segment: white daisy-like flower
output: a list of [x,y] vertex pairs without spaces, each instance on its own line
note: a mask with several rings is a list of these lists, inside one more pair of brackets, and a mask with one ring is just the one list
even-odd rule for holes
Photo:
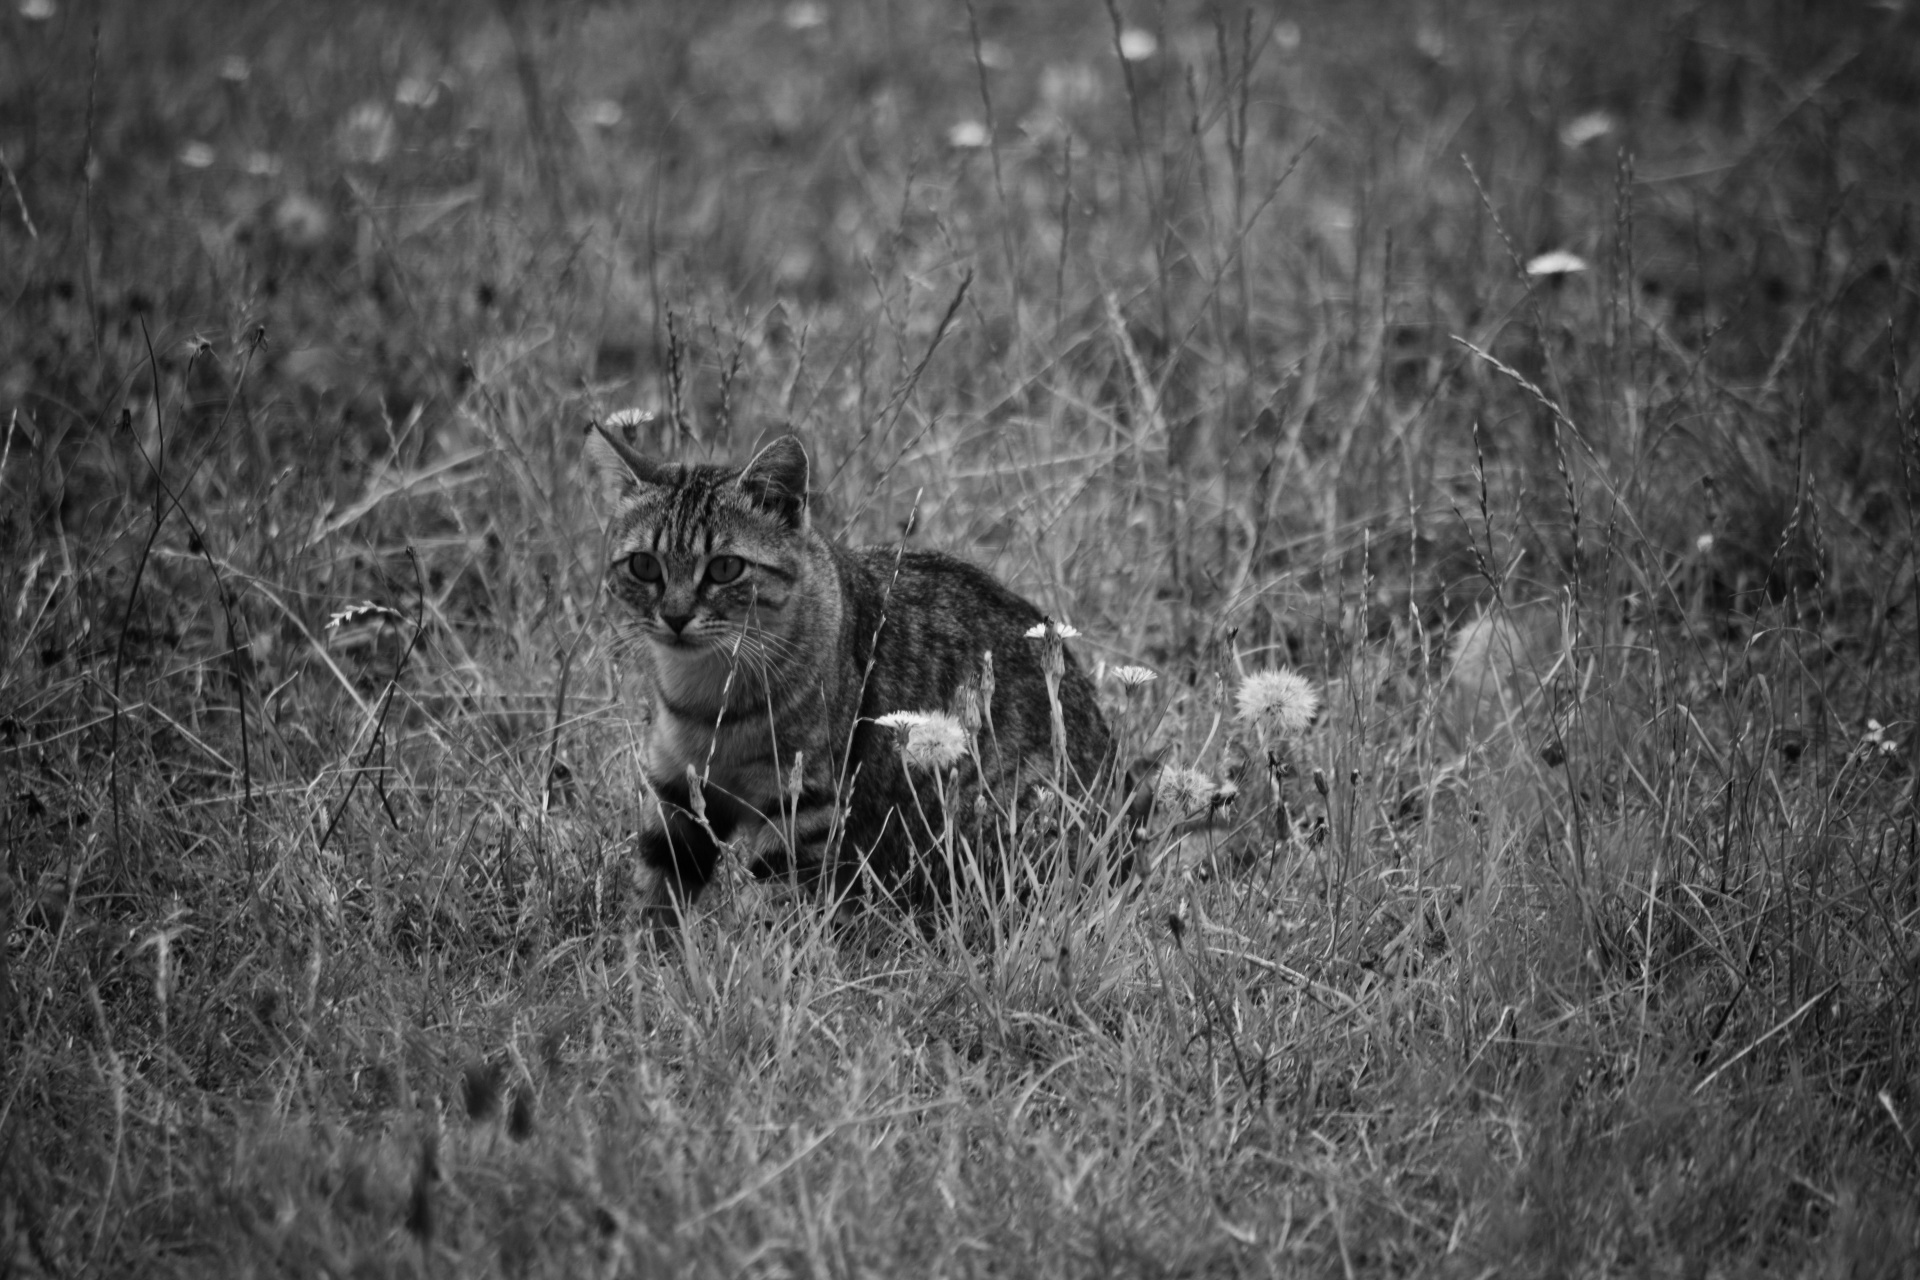
[[1142,28],[1129,27],[1122,30],[1118,38],[1118,45],[1121,56],[1126,60],[1132,62],[1143,61],[1152,57],[1157,53],[1159,46],[1158,38],[1152,32]]
[[183,145],[178,154],[179,163],[188,168],[197,169],[206,169],[213,165],[217,158],[217,154],[212,146],[205,142],[194,140]]
[[970,119],[957,122],[949,128],[947,137],[949,145],[957,149],[979,149],[987,146],[991,139],[990,134],[985,124],[979,121]]
[[1157,673],[1150,668],[1137,665],[1122,665],[1107,669],[1108,676],[1123,687],[1129,690],[1143,686],[1157,679]]
[[1070,624],[1049,619],[1028,629],[1024,634],[1026,638],[1041,639],[1055,638],[1060,639],[1077,638],[1081,633]]
[[968,737],[965,727],[953,716],[944,712],[899,711],[876,718],[875,723],[900,733],[900,749],[903,760],[910,769],[936,771],[954,764],[966,754]]
[[1616,126],[1615,120],[1608,112],[1596,110],[1585,113],[1568,120],[1560,129],[1559,134],[1562,144],[1571,149],[1576,149],[1612,132]]
[[1270,729],[1284,738],[1300,735],[1311,724],[1320,707],[1320,695],[1311,682],[1294,671],[1280,669],[1253,673],[1243,681],[1236,695],[1237,712],[1241,720]]
[[798,0],[786,8],[783,14],[783,22],[792,31],[808,31],[825,25],[829,19],[825,6],[812,0]]
[[588,103],[581,109],[580,118],[584,123],[599,129],[612,129],[621,123],[625,114],[621,104],[610,98],[601,98]]
[[419,74],[409,74],[401,79],[396,87],[394,98],[397,103],[415,109],[425,109],[431,107],[438,100],[442,85],[438,79]]
[[406,620],[399,612],[387,606],[370,601],[350,605],[331,614],[326,625],[328,630],[335,630],[370,620],[377,619],[402,625]]
[[1583,272],[1589,268],[1587,262],[1573,253],[1563,250],[1553,250],[1535,256],[1525,264],[1526,275],[1535,276],[1557,276]]

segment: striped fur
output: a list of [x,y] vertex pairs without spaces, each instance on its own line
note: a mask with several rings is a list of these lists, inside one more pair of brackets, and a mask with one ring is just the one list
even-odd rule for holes
[[[981,727],[957,773],[955,820],[968,843],[994,842],[995,815],[1035,782],[1055,778],[1052,716],[1043,668],[1046,644],[1025,634],[1046,619],[1039,610],[980,569],[947,555],[883,547],[851,549],[826,541],[810,525],[807,454],[793,436],[775,440],[742,468],[659,463],[632,443],[636,415],[625,415],[624,429],[593,428],[587,451],[613,502],[607,580],[621,646],[643,669],[652,712],[644,743],[644,768],[658,804],[639,845],[647,910],[669,920],[711,880],[723,847],[734,847],[761,874],[783,873],[845,891],[860,885],[862,868],[889,891],[913,892],[939,882],[925,849],[943,824],[937,788],[907,774],[891,730],[874,722],[888,712],[955,709]],[[1111,741],[1088,679],[1065,653],[1058,692],[1066,745],[1060,779],[1082,789],[1103,778]]]

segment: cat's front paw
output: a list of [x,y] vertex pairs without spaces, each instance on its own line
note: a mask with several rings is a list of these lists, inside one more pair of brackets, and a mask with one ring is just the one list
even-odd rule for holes
[[685,893],[677,889],[676,878],[669,872],[653,868],[645,868],[640,871],[635,915],[642,934],[657,944],[672,943],[679,933],[690,904]]

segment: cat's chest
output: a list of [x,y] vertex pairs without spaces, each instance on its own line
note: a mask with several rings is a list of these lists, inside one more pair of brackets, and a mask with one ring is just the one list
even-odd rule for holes
[[679,777],[689,765],[703,775],[713,770],[727,775],[767,758],[775,729],[765,691],[739,666],[701,654],[680,655],[670,650],[653,654],[651,723],[648,733],[648,769],[656,777]]

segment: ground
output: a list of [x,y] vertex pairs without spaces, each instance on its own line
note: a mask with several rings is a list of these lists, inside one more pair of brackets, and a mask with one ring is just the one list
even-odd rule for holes
[[[1899,3],[1129,3],[273,4],[10,0],[0,15],[0,812],[4,812],[0,1265],[8,1274],[1363,1275],[1906,1275],[1920,1250],[1920,834],[1916,830],[1916,184],[1920,163],[1920,14]],[[1125,880],[1055,866],[1087,841],[1030,823],[1020,844],[1036,873],[937,909],[837,911],[732,871],[664,947],[630,913],[639,698],[601,616],[601,511],[579,455],[584,424],[631,404],[660,407],[674,456],[730,459],[791,428],[814,456],[823,530],[965,554],[1073,625],[1124,747],[1165,779]],[[1247,704],[1286,670],[1322,704],[1309,725]]]

